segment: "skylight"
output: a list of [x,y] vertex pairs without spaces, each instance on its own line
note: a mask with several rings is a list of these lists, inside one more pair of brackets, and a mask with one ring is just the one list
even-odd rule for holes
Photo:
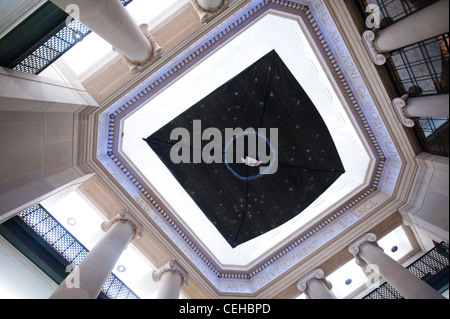
[[[364,182],[370,159],[343,107],[307,39],[297,21],[268,13],[232,40],[212,54],[125,119],[123,126],[122,154],[149,182],[188,226],[220,261],[225,265],[247,265],[278,243],[312,220],[358,187]],[[327,125],[334,140],[346,171],[331,188],[305,211],[292,221],[236,248],[232,249],[182,188],[155,154],[150,150],[142,139],[152,134],[221,85],[269,52],[275,49],[310,97]]]
[[[310,99],[282,61],[274,49],[255,63],[190,108],[145,140],[198,206],[232,247],[238,246],[280,226],[296,217],[330,187],[345,171],[326,125]],[[181,149],[184,159],[173,159],[173,149],[178,147],[180,141],[171,139],[174,131],[181,128],[191,136]],[[254,140],[245,134],[230,140],[227,136],[235,127],[250,133]],[[212,131],[213,141],[204,139]],[[207,150],[209,145],[214,145],[213,154]],[[201,154],[204,161],[198,161]]]

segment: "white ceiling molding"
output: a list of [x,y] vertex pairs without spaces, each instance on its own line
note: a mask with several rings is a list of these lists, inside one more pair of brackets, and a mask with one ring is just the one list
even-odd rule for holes
[[[290,1],[259,1],[253,0],[216,26],[205,35],[191,45],[106,109],[98,118],[97,159],[172,243],[195,267],[218,293],[254,294],[294,268],[325,245],[382,208],[395,193],[403,165],[400,154],[384,122],[383,117],[360,73],[330,13],[322,0],[301,2],[310,4],[310,7]],[[303,30],[311,29],[315,31],[305,35],[316,54],[319,65],[313,62],[314,67],[323,69],[335,93],[326,88],[320,92],[328,92],[334,102],[342,102],[343,110],[341,120],[354,125],[356,134],[351,138],[359,138],[361,142],[355,141],[367,155],[364,177],[348,193],[318,215],[314,216],[290,237],[280,241],[266,253],[239,266],[223,264],[205,244],[191,231],[191,227],[180,222],[180,218],[160,193],[141,176],[139,167],[130,160],[130,156],[124,152],[121,137],[126,118],[159,92],[167,88],[187,70],[201,64],[205,57],[211,55],[224,43],[232,42],[233,38],[264,17],[272,15],[296,21]],[[326,109],[329,98],[321,100],[326,94],[317,94],[316,101]],[[310,91],[312,95],[320,89]]]

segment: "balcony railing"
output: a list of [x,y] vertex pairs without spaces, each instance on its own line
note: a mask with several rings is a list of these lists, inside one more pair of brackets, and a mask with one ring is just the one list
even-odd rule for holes
[[[37,75],[39,74],[65,53],[92,32],[89,29],[81,23],[75,20],[64,27],[55,34],[47,41],[17,65],[14,68],[14,70]],[[125,6],[132,2],[134,0],[119,0]]]
[[[408,270],[418,277],[427,282],[439,291],[442,289],[448,289],[448,277],[449,255],[449,247],[448,243],[442,243],[438,244],[431,250],[407,267]],[[403,299],[403,296],[391,286],[388,282],[384,282],[381,286],[372,291],[361,299]],[[440,281],[436,281],[437,277],[444,278],[444,282]]]

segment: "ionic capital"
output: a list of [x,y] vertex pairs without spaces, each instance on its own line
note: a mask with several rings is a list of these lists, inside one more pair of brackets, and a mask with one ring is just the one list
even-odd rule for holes
[[389,55],[389,54],[380,53],[377,48],[375,43],[376,39],[376,34],[378,30],[379,29],[376,29],[372,30],[368,30],[364,32],[362,36],[362,40],[373,63],[377,65],[381,66],[385,64]]
[[359,255],[361,247],[366,244],[371,243],[379,247],[377,241],[377,237],[375,234],[371,233],[367,233],[348,246],[348,251],[353,255],[354,255],[356,261],[358,265],[362,266],[366,266],[366,262],[361,259]]
[[409,99],[409,95],[405,94],[401,98],[397,98],[392,101],[392,104],[394,108],[401,123],[406,127],[412,127],[415,125],[413,120],[407,116],[405,112],[405,108],[407,105],[407,100]]
[[131,240],[129,241],[131,241],[138,237],[142,237],[143,236],[144,228],[143,224],[136,218],[132,212],[128,210],[122,209],[119,213],[110,220],[102,223],[101,228],[104,232],[107,232],[112,226],[115,222],[127,222],[131,224],[133,226],[134,230],[134,234]]
[[324,275],[324,271],[318,268],[312,271],[297,282],[297,289],[302,292],[306,294],[309,299],[310,297],[307,291],[308,286],[311,281],[315,280],[319,280],[323,281],[326,287],[330,290],[332,289],[332,283],[328,281]]
[[182,279],[182,285],[184,284],[189,285],[190,280],[187,271],[174,259],[172,259],[165,265],[159,269],[152,272],[152,277],[155,282],[159,282],[161,278],[164,273],[169,272],[174,272],[180,275]]

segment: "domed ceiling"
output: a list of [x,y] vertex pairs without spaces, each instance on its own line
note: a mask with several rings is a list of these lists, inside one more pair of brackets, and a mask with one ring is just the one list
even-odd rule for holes
[[[166,236],[168,242],[179,250],[214,290],[220,293],[253,294],[292,270],[307,257],[377,210],[391,198],[403,163],[369,91],[329,11],[321,0],[309,6],[310,1],[253,1],[248,2],[190,43],[174,58],[167,60],[139,84],[104,110],[98,118],[97,150],[96,158]],[[241,129],[227,137],[226,129]],[[242,153],[238,153],[239,145],[244,145]]]

